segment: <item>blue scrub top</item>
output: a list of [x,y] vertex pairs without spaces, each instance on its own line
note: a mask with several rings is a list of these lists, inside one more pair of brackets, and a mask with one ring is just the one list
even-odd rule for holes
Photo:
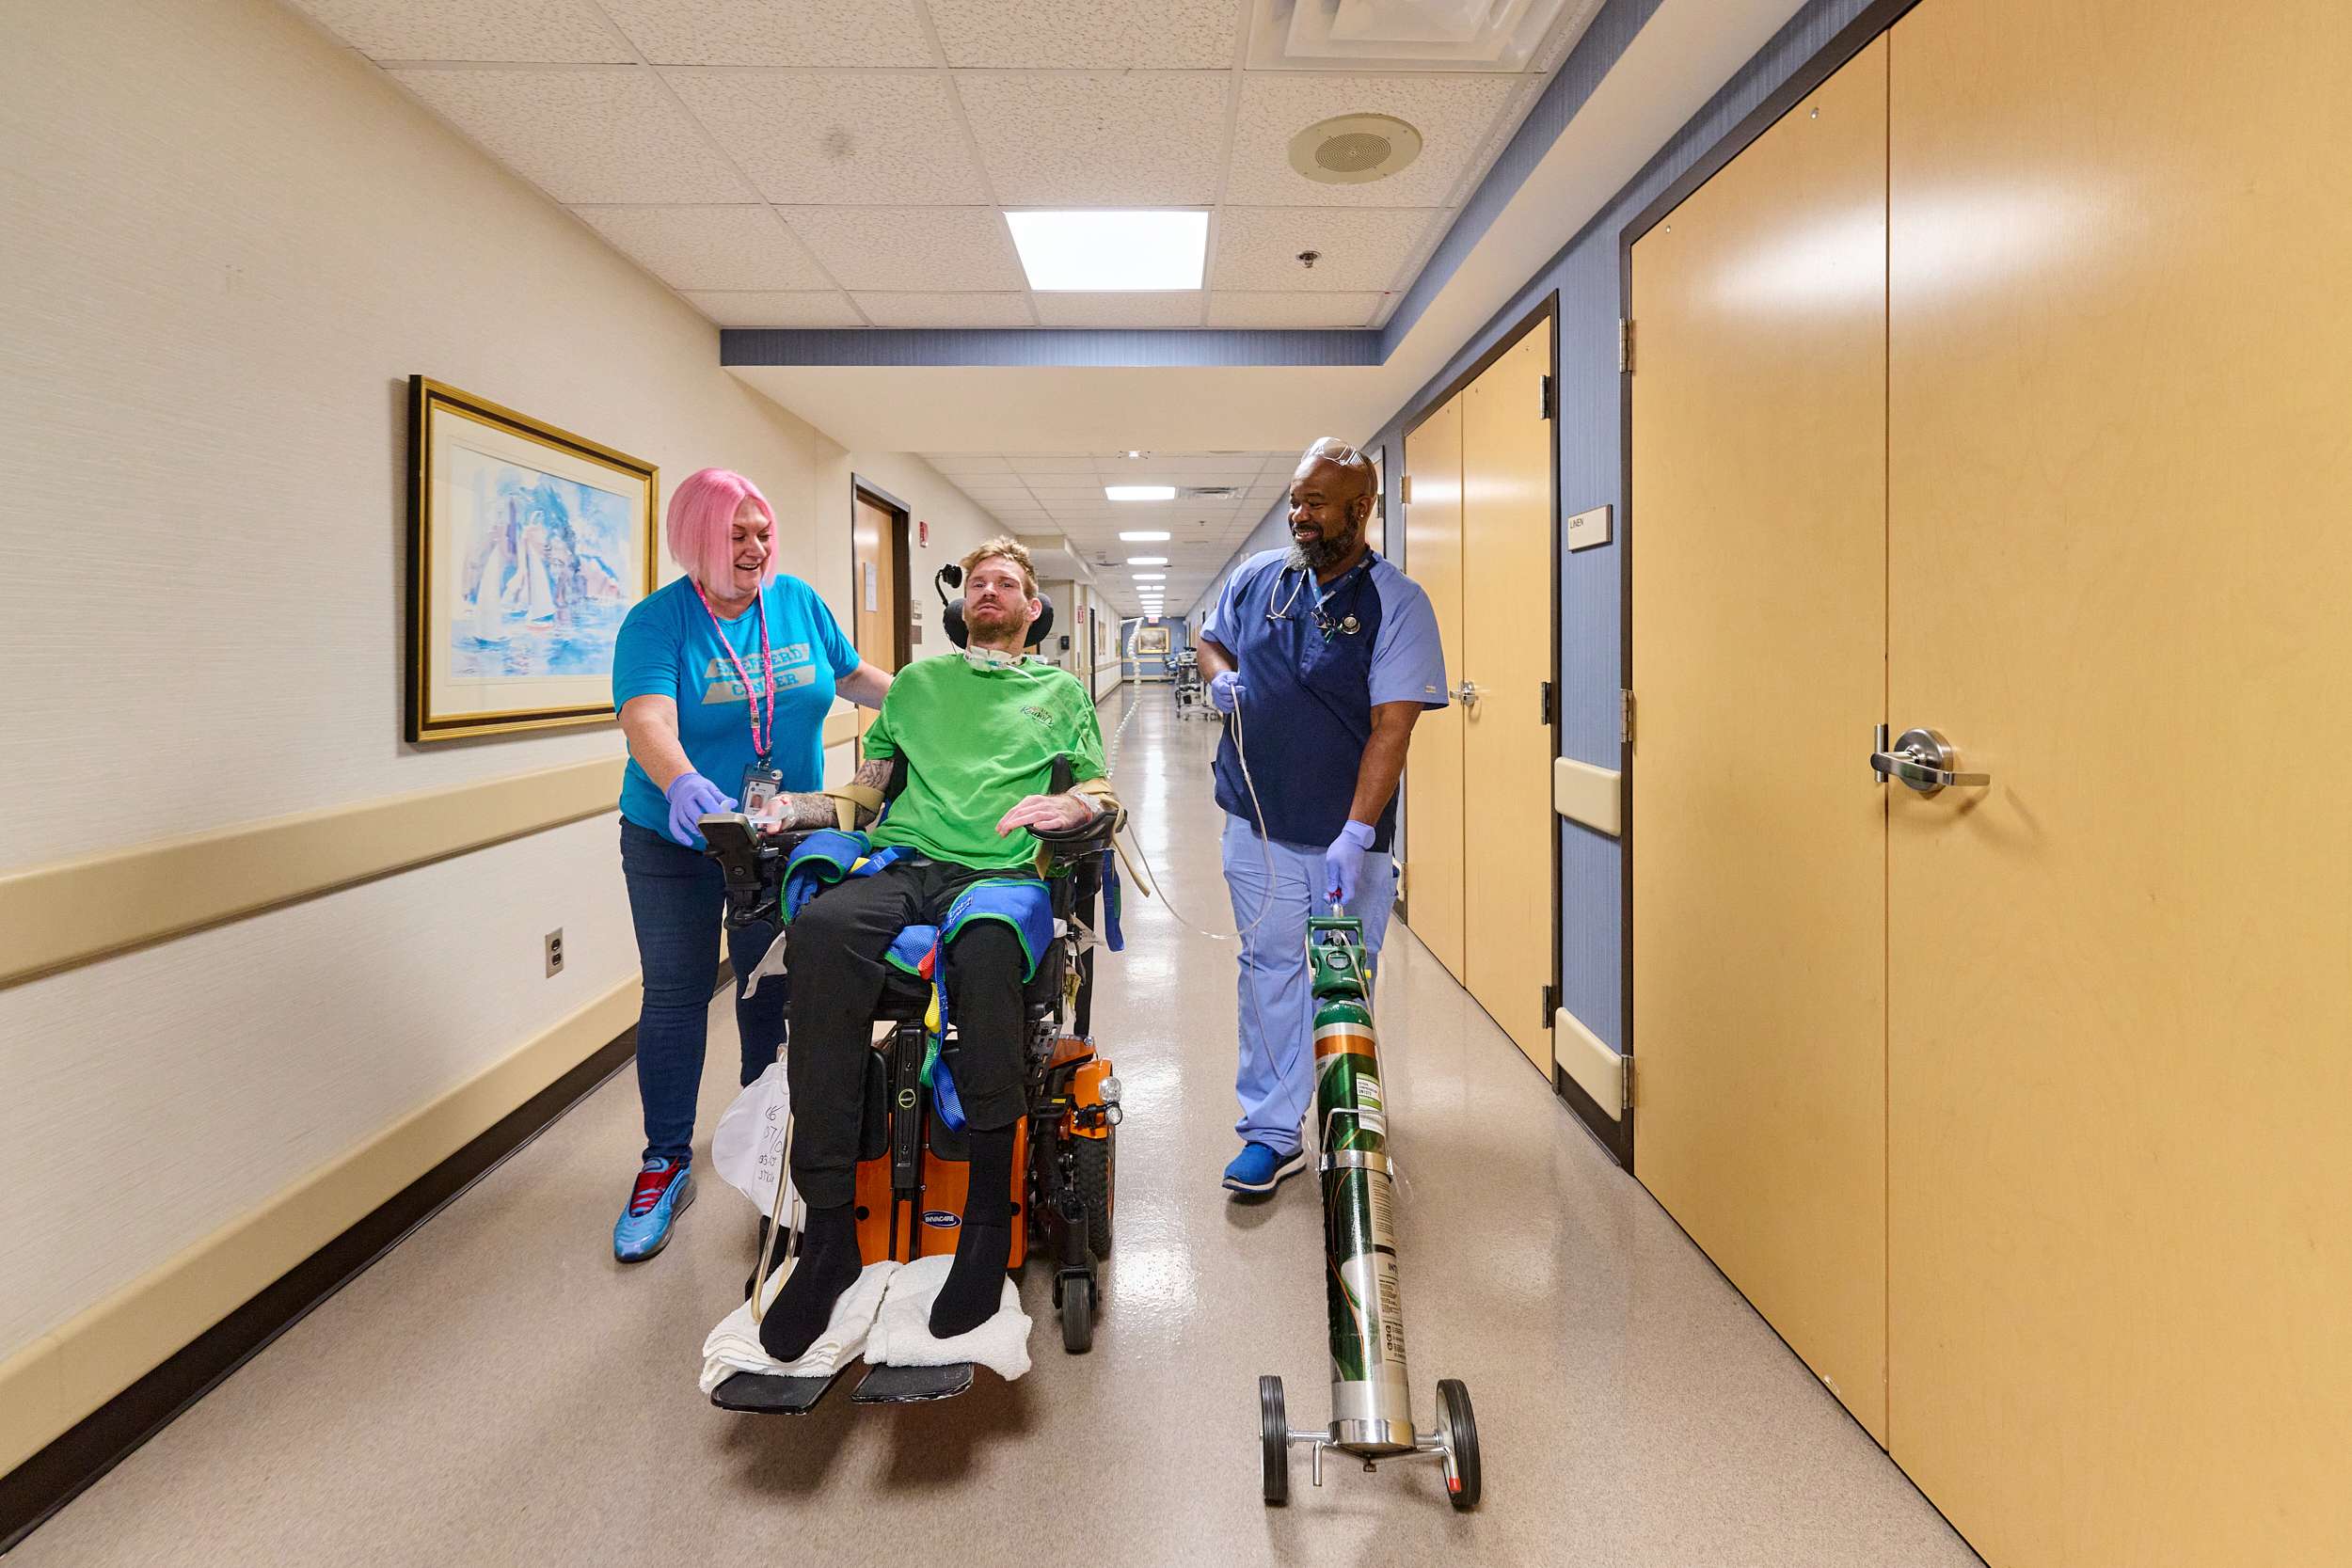
[[[763,589],[760,598],[733,620],[715,623],[690,578],[679,578],[633,607],[617,636],[612,692],[616,710],[632,698],[647,694],[669,697],[677,704],[680,740],[691,767],[729,796],[738,796],[755,754],[746,690],[720,640],[721,630],[755,686],[762,680],[761,609],[765,610],[775,688],[775,714],[770,735],[773,764],[787,791],[810,792],[822,786],[822,725],[835,697],[836,681],[855,670],[861,659],[829,609],[807,583],[781,573]],[[663,794],[632,756],[626,768],[619,805],[624,818],[668,836],[668,804]]]
[[[1447,684],[1437,620],[1425,592],[1375,552],[1328,586],[1316,583],[1312,571],[1285,565],[1289,552],[1279,548],[1255,555],[1233,572],[1201,630],[1234,657],[1242,688],[1242,728],[1266,837],[1318,851],[1336,839],[1348,816],[1375,705],[1410,700],[1431,709],[1448,705]],[[1229,724],[1214,763],[1216,799],[1223,810],[1258,825]],[[1375,825],[1374,849],[1387,851],[1396,815],[1393,797]]]

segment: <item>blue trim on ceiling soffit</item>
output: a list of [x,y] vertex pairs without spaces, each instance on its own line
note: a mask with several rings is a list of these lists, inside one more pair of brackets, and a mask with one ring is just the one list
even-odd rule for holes
[[800,329],[723,328],[720,361],[726,366],[1140,368],[1216,368],[1260,366],[1375,367],[1385,363],[1663,1],[1607,0],[1470,198],[1382,328],[1340,330]]
[[1381,363],[1379,332],[1367,329],[1334,331],[1272,330],[876,329],[802,330],[725,328],[721,333],[721,360],[726,366],[856,366],[887,367],[998,366],[1047,368],[1137,367],[1372,366]]

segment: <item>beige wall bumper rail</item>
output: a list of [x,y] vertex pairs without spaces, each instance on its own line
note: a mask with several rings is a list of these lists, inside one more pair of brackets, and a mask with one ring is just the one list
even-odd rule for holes
[[617,809],[620,762],[603,759],[288,816],[142,845],[0,876],[0,988]]

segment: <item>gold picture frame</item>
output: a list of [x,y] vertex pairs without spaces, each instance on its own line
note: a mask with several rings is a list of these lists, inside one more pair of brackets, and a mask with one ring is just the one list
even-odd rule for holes
[[1131,653],[1136,657],[1165,657],[1171,649],[1169,627],[1166,624],[1156,625],[1138,625],[1133,636]]
[[653,464],[421,375],[410,376],[410,476],[406,561],[409,641],[405,685],[405,734],[411,743],[612,721],[612,652],[623,619],[655,586],[659,471]]

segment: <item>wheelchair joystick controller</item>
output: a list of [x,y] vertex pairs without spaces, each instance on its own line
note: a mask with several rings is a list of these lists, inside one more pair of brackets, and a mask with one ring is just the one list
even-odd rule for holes
[[1312,1481],[1321,1485],[1325,1448],[1358,1457],[1369,1472],[1383,1459],[1435,1459],[1442,1466],[1449,1500],[1457,1511],[1476,1506],[1482,1488],[1475,1426],[1467,1387],[1457,1379],[1438,1382],[1436,1429],[1433,1433],[1417,1433],[1411,1414],[1396,1259],[1392,1183],[1376,1037],[1371,1011],[1369,967],[1359,920],[1336,914],[1310,918],[1308,944],[1314,1019],[1315,1106],[1325,1236],[1333,1417],[1327,1429],[1295,1431],[1288,1427],[1280,1377],[1261,1376],[1262,1475],[1265,1503],[1278,1506],[1288,1499],[1288,1449],[1296,1443],[1310,1447]]

